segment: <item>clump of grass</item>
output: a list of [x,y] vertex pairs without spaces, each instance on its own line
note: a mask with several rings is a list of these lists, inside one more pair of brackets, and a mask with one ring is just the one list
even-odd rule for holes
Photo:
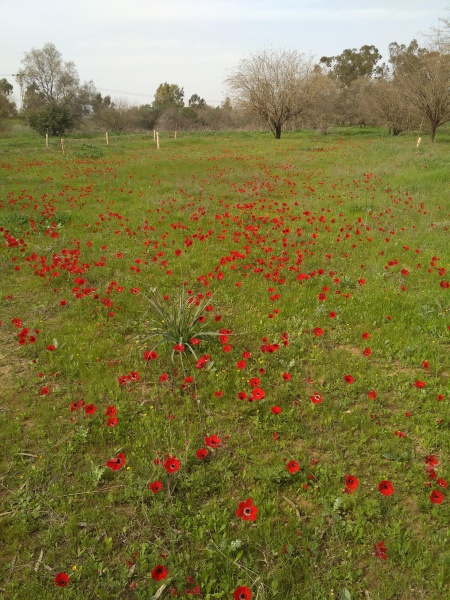
[[193,347],[210,338],[219,336],[221,332],[205,330],[204,319],[204,313],[211,299],[188,296],[183,288],[175,297],[163,296],[154,288],[147,298],[149,305],[148,310],[151,314],[149,334],[143,339],[154,339],[156,342],[152,350],[163,344],[170,344],[172,348],[171,358],[174,362],[175,353],[179,354],[181,362],[183,354],[187,349],[197,361],[199,359]]

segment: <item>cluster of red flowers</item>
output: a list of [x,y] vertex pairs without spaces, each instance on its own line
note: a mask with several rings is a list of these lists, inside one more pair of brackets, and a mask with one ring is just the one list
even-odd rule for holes
[[131,371],[129,374],[120,376],[118,377],[118,381],[121,386],[125,386],[130,382],[136,382],[140,380],[139,372],[135,371]]

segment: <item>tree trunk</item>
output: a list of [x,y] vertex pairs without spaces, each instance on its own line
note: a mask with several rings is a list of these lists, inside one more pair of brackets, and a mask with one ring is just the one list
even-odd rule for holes
[[435,137],[437,128],[438,126],[436,123],[432,122],[431,125],[431,130],[430,134],[431,142],[433,142]]
[[275,126],[274,124],[275,133],[275,137],[276,139],[280,139],[281,137],[281,131],[282,129],[281,124],[276,124]]

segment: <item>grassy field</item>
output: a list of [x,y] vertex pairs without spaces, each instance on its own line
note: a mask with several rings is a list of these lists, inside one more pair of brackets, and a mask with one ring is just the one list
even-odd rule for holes
[[160,151],[150,135],[110,135],[108,147],[103,137],[67,137],[65,156],[54,139],[47,151],[43,140],[24,130],[0,138],[0,334],[0,438],[2,442],[0,481],[0,597],[7,599],[82,599],[200,597],[207,599],[441,599],[450,596],[449,398],[450,357],[449,188],[450,131],[416,147],[416,137],[386,138],[381,129],[338,129],[323,137],[310,132],[287,133],[278,141],[268,134],[238,133],[161,135]]

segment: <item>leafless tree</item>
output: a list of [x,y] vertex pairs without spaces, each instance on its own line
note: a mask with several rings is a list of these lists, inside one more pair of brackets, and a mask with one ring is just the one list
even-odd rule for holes
[[313,104],[316,87],[317,74],[314,70],[312,60],[294,50],[275,50],[271,49],[261,51],[241,61],[226,79],[226,83],[239,104],[248,107],[262,117],[269,126],[277,140],[281,137],[282,126],[289,120],[305,112]]
[[450,55],[441,53],[437,51],[429,51],[414,59],[406,61],[396,76],[400,78],[399,84],[403,91],[407,100],[420,111],[429,123],[431,140],[433,141],[438,127],[450,121]]

